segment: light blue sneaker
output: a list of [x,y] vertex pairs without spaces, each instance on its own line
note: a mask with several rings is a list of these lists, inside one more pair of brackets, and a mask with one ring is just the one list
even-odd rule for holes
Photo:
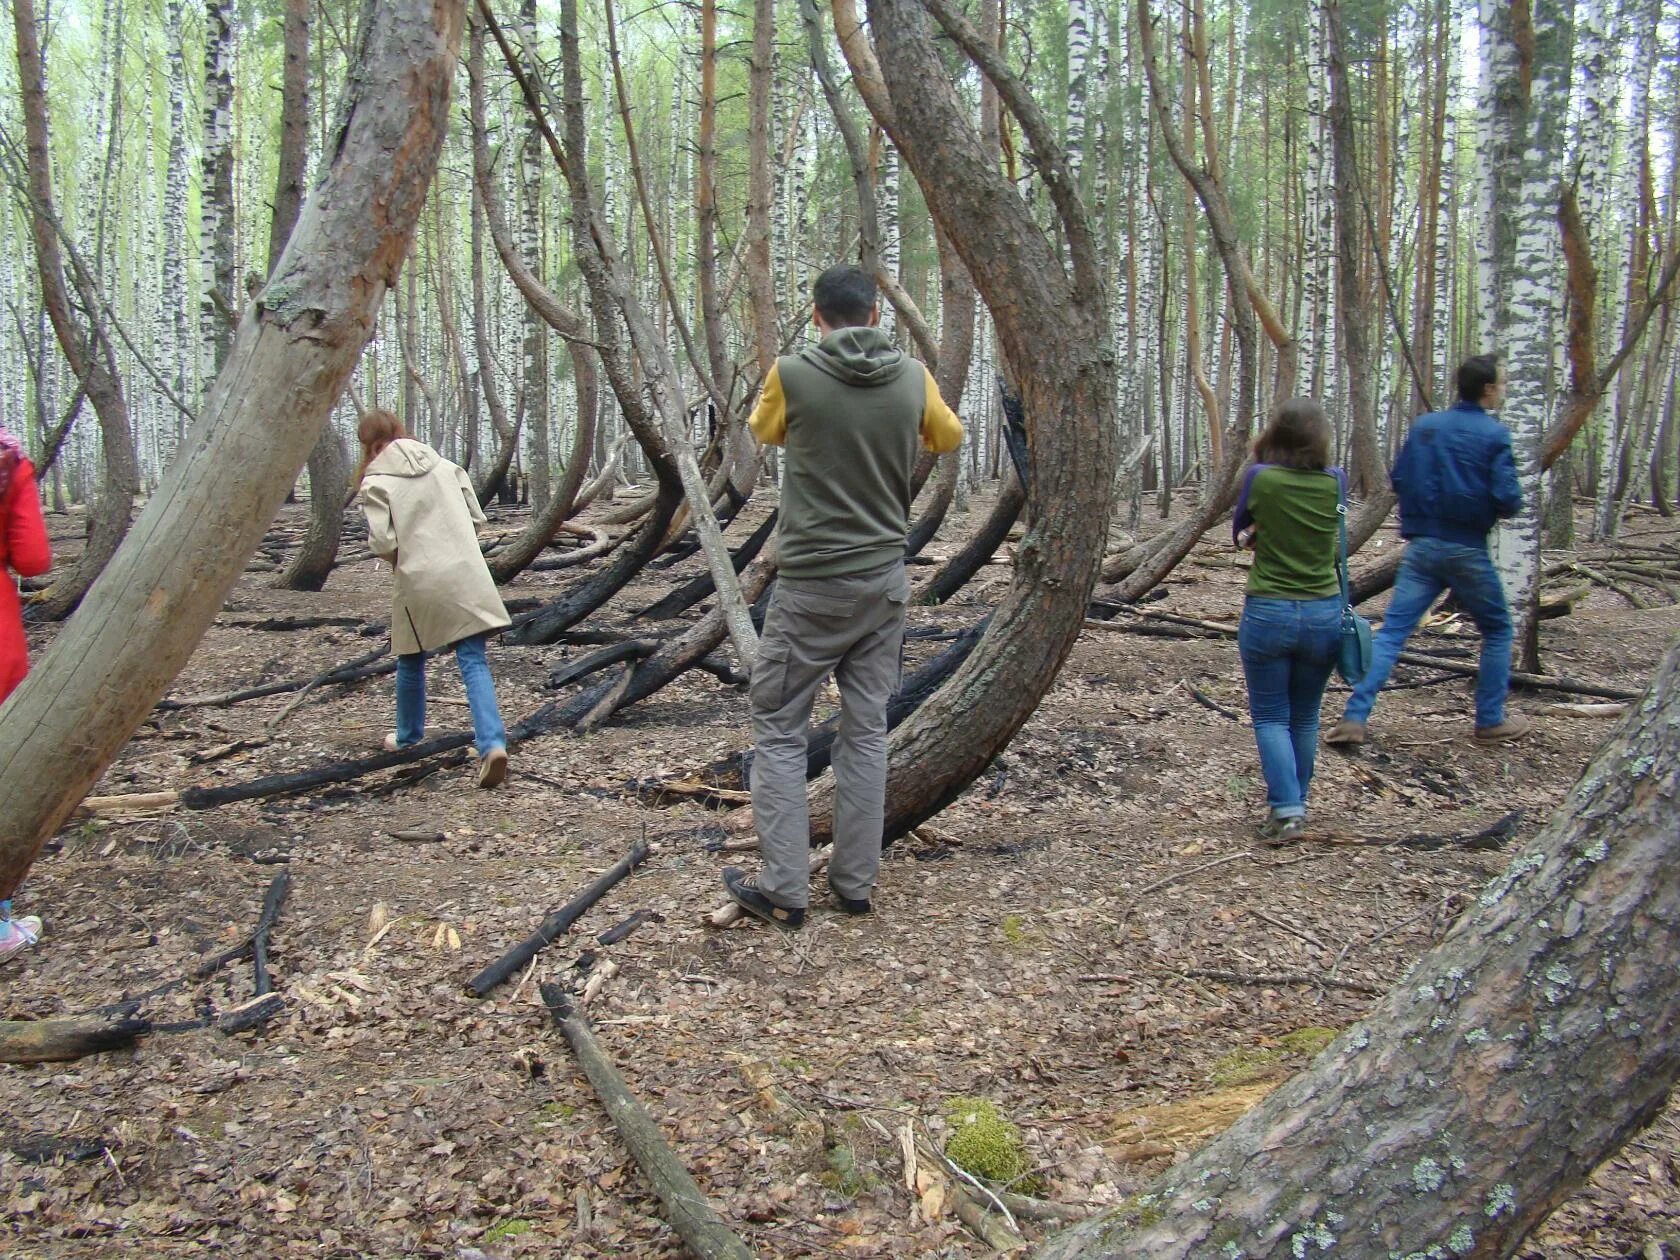
[[0,963],[4,963],[39,941],[43,927],[42,920],[34,915],[0,920]]

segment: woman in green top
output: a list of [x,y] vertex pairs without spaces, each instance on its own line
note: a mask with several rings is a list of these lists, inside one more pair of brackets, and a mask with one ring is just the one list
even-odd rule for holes
[[1339,469],[1329,469],[1330,427],[1318,402],[1299,397],[1281,404],[1253,446],[1253,464],[1246,474],[1233,522],[1236,545],[1255,550],[1237,642],[1248,688],[1250,711],[1270,808],[1261,833],[1271,838],[1290,839],[1304,830],[1308,791],[1314,768],[1320,705],[1337,654],[1341,601],[1337,572],[1338,510],[1345,497],[1345,478]]

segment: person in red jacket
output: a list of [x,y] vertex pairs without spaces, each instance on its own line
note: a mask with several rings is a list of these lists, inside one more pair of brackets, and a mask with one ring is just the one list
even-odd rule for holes
[[[34,469],[16,436],[0,427],[0,573],[8,569],[22,578],[45,574],[51,565],[50,548],[35,482]],[[16,582],[0,579],[0,720],[4,719],[5,701],[27,672],[28,658]],[[43,923],[35,916],[12,917],[10,899],[0,899],[0,963],[38,941]]]

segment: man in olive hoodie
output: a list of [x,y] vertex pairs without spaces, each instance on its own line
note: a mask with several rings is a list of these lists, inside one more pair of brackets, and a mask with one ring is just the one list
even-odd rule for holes
[[731,896],[748,912],[788,929],[801,927],[809,898],[809,827],[806,782],[807,729],[817,688],[831,671],[841,692],[841,721],[832,756],[835,784],[834,844],[827,880],[837,907],[851,914],[868,914],[881,852],[887,757],[887,705],[898,684],[909,586],[904,564],[913,468],[920,448],[942,454],[957,449],[964,431],[925,366],[901,352],[879,328],[878,290],[872,277],[853,265],[824,270],[813,286],[813,321],[822,337],[818,345],[779,359],[767,377],[749,423],[758,440],[785,448],[779,523],[779,581],[765,622],[750,686],[755,747],[750,787],[763,864],[755,877],[729,867],[722,874]]

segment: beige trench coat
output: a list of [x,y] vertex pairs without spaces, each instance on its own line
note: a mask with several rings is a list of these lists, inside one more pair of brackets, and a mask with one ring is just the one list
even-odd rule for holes
[[393,651],[399,655],[435,650],[511,624],[480,550],[474,524],[486,521],[465,471],[421,442],[404,438],[392,442],[368,465],[360,493],[372,552],[395,563],[391,634]]

